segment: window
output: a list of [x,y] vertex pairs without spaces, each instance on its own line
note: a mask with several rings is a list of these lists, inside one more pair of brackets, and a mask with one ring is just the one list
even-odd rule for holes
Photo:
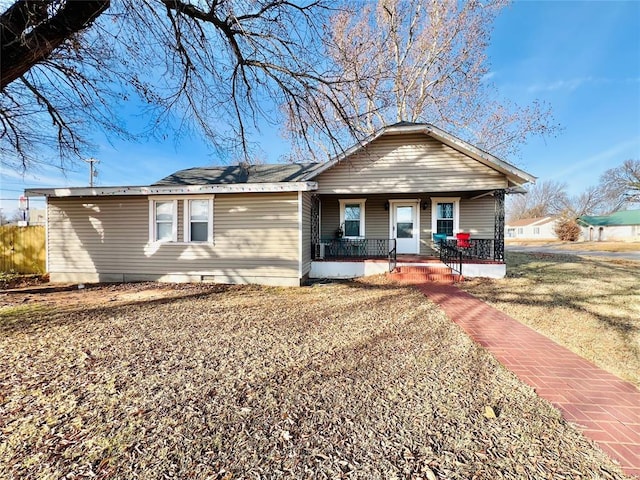
[[154,226],[152,235],[153,241],[158,241],[162,242],[171,241],[176,241],[176,227],[177,205],[175,200],[168,200],[164,201],[154,201],[152,205],[153,209]]
[[518,227],[518,234],[521,235],[524,233],[524,228],[520,227],[519,229]]
[[[213,196],[196,196],[167,198],[158,196],[149,200],[149,238],[150,242],[204,243],[213,241]],[[181,225],[178,225],[178,216],[181,220]]]
[[536,235],[540,235],[540,228],[538,227],[534,227],[533,230],[533,234]]
[[437,226],[436,233],[440,234],[444,233],[448,236],[453,236],[454,225],[453,214],[454,204],[451,202],[443,202],[437,204]]
[[507,231],[507,237],[510,238],[514,238],[516,236],[515,232],[515,228],[508,228]]
[[190,242],[205,242],[212,241],[212,199],[194,199],[185,201],[186,205],[185,214],[186,221],[185,230],[185,241]]
[[454,235],[455,232],[459,231],[459,197],[454,198],[432,198],[432,232],[438,234],[445,234],[450,237]]
[[365,199],[340,199],[340,220],[344,233],[344,237],[348,238],[365,237]]

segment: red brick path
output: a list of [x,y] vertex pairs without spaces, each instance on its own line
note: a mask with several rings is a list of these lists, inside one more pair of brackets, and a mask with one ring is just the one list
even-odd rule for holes
[[458,324],[478,343],[490,351],[502,364],[535,389],[538,394],[556,406],[567,420],[578,425],[586,436],[596,441],[605,452],[619,461],[626,474],[640,477],[640,391],[633,385],[601,369],[537,332],[452,285],[427,283],[417,286],[428,298],[440,305],[451,319]]

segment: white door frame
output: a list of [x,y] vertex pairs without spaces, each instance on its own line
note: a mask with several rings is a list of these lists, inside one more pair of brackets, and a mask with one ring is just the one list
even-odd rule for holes
[[408,254],[420,254],[420,199],[391,199],[389,202],[389,238],[397,239],[397,233],[395,227],[395,207],[399,205],[402,206],[414,206],[414,236],[415,240],[414,251]]

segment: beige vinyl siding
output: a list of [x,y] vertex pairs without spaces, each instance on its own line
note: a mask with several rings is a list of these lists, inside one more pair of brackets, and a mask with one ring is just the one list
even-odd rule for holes
[[302,233],[301,237],[302,239],[302,266],[301,273],[302,277],[307,276],[311,269],[311,224],[312,196],[312,192],[301,192],[302,210],[302,219],[301,223]]
[[[365,236],[371,238],[388,238],[389,232],[388,224],[389,220],[388,212],[384,210],[384,205],[388,198],[387,195],[366,196],[365,209]],[[331,238],[335,237],[335,231],[340,225],[340,209],[339,200],[351,198],[348,196],[328,196],[322,195],[321,200],[321,238]]]
[[[88,278],[104,281],[153,278],[198,281],[202,279],[235,283],[278,283],[293,284],[299,280],[299,257],[298,202],[297,192],[270,194],[220,194],[215,196],[213,218],[214,244],[149,243],[149,202],[147,197],[106,197],[49,199],[49,268],[52,278],[72,278],[74,273],[83,273]],[[182,231],[182,207],[177,230]]]
[[461,199],[460,204],[460,229],[464,232],[470,232],[473,238],[494,238],[494,233],[495,223],[494,219],[495,211],[495,201],[493,196],[488,195],[477,199]]
[[437,254],[433,247],[432,234],[432,203],[429,197],[424,202],[425,209],[420,211],[420,255],[427,255],[431,256]]
[[[340,214],[339,197],[335,196],[321,196],[321,238],[334,238],[336,230],[340,224]],[[365,218],[365,228],[366,226],[366,216]],[[366,203],[365,205],[365,213],[366,211]]]
[[370,143],[366,148],[351,156],[314,178],[319,184],[318,194],[352,194],[399,193],[466,191],[503,188],[507,187],[506,176],[424,134],[414,135],[385,135]]
[[[149,237],[148,202],[145,197],[120,197],[116,198],[66,198],[62,199],[52,198],[48,200],[49,224],[49,271],[52,275],[60,273],[103,273],[134,271],[138,268],[144,266],[145,256],[140,254]],[[136,259],[139,254],[142,258]]]

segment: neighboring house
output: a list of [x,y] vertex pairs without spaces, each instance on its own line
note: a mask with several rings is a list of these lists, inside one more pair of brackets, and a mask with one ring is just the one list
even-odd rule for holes
[[535,181],[535,177],[432,126],[424,124],[401,123],[387,127],[328,163],[215,167],[195,168],[179,171],[150,186],[32,189],[25,191],[28,196],[47,196],[47,260],[51,281],[96,282],[147,280],[300,285],[308,278],[349,277],[384,271],[409,258],[418,259],[435,254],[432,233],[446,234],[449,245],[455,245],[455,233],[468,232],[472,238],[466,251],[465,275],[504,276],[504,198],[509,189]]
[[554,230],[558,216],[546,216],[548,217],[531,218],[523,219],[507,222],[506,226],[505,235],[508,240],[556,240],[557,238]]
[[46,226],[46,209],[28,209],[28,224],[32,226]]
[[583,216],[578,218],[578,223],[582,228],[582,238],[586,241],[640,241],[640,210],[629,210],[616,212],[608,215],[596,216]]

